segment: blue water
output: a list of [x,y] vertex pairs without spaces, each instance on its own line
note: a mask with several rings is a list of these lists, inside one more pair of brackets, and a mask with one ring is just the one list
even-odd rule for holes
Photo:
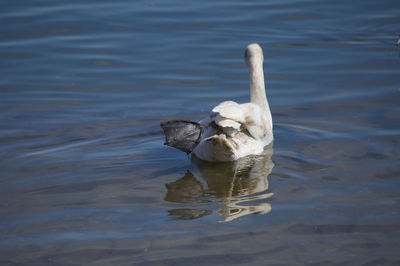
[[[372,1],[198,1],[140,1],[3,1],[0,6],[0,265],[214,265],[399,265],[400,259],[398,249],[400,233],[400,50],[396,45],[400,31],[400,3],[396,0]],[[249,95],[247,70],[243,62],[243,50],[251,42],[258,42],[264,49],[264,66],[268,98],[273,116],[275,140],[263,156],[228,164],[207,164],[189,159],[184,153],[164,145],[160,122],[171,119],[200,120],[214,106],[223,100],[248,101]]]

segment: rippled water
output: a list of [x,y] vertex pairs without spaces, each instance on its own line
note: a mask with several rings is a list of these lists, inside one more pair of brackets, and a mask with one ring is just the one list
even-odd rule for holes
[[[400,22],[400,4],[395,0],[373,1],[199,1],[141,1],[132,2],[78,1],[9,1],[0,4],[0,111],[0,265],[91,265],[190,265],[234,264],[245,265],[398,265],[400,237],[400,50],[396,47]],[[249,98],[247,70],[243,62],[243,49],[251,42],[258,42],[264,49],[267,92],[273,116],[275,141],[262,156],[246,158],[235,163],[213,164],[190,160],[184,153],[163,145],[164,138],[159,123],[171,119],[201,119],[215,104],[228,99],[244,102]]]

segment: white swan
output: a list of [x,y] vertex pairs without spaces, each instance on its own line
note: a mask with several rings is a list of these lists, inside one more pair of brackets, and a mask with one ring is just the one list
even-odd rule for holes
[[232,101],[225,101],[213,108],[210,115],[198,123],[189,121],[171,121],[160,124],[164,130],[166,137],[166,144],[193,154],[200,159],[208,161],[233,161],[245,156],[262,153],[265,146],[273,141],[273,131],[272,118],[265,91],[263,67],[263,52],[261,48],[258,44],[254,43],[247,46],[244,57],[247,66],[249,70],[250,82],[250,103],[239,104]]

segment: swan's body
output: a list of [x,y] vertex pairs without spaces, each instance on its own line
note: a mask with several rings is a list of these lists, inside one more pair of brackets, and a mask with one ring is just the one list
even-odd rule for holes
[[[232,161],[249,155],[262,153],[265,146],[272,142],[273,138],[272,127],[273,129],[271,114],[265,92],[264,76],[263,69],[263,53],[261,47],[257,44],[251,44],[246,48],[245,57],[245,62],[249,69],[250,81],[250,103],[239,104],[232,101],[225,101],[214,107],[210,115],[206,118],[199,122],[200,126],[196,135],[200,137],[196,141],[191,143],[191,147],[195,146],[192,152],[198,158],[209,161]],[[193,130],[186,127],[181,127],[182,121],[174,121],[161,124],[163,125],[167,140],[166,144],[182,149],[170,142],[179,142],[179,145],[184,142],[185,136],[193,136]],[[166,124],[169,124],[169,132],[166,131]],[[180,127],[174,127],[174,123],[179,123]],[[191,124],[190,128],[194,128]]]

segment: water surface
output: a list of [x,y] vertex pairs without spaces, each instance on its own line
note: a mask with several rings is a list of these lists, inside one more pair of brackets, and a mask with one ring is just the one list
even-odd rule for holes
[[[400,263],[398,248],[400,236],[400,51],[396,46],[400,22],[400,4],[396,0],[374,1],[229,1],[123,1],[43,1],[6,1],[0,5],[0,97],[0,265],[91,265],[209,265],[213,264],[266,265],[396,265]],[[235,163],[211,164],[189,159],[184,153],[163,145],[164,138],[159,123],[171,119],[200,119],[222,100],[249,101],[247,70],[243,62],[243,50],[251,42],[258,42],[264,49],[267,93],[273,115],[275,141],[262,156],[246,158]]]

